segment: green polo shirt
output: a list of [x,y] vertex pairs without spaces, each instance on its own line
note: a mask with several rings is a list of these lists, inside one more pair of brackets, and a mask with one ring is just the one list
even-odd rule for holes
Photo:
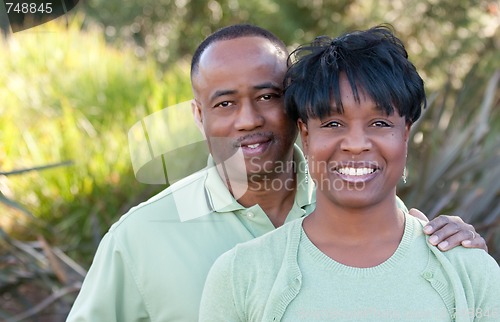
[[[199,305],[204,283],[209,270],[216,258],[239,243],[247,241],[271,231],[275,228],[258,204],[246,209],[236,201],[223,183],[214,166],[214,161],[210,157],[207,168],[176,183],[149,200],[133,208],[112,226],[99,245],[96,255],[67,321],[197,321]],[[304,168],[305,160],[300,150],[296,147],[294,153],[294,159],[297,165],[297,191],[294,204],[285,222],[302,217],[312,211],[314,194],[312,180],[306,178]]]

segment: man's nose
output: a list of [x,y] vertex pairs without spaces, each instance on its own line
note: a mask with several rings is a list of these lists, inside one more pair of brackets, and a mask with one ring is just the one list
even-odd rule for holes
[[238,111],[237,118],[235,121],[235,129],[243,131],[249,131],[262,126],[265,120],[263,116],[256,105],[252,102],[248,101],[243,101]]

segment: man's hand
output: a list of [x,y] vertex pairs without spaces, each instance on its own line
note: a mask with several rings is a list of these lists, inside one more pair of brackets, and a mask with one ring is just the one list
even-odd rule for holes
[[[469,248],[481,248],[488,252],[488,250],[485,240],[477,233],[472,225],[465,223],[459,216],[448,216],[442,215],[435,218],[424,227],[424,233],[430,235],[429,242],[433,245],[438,247],[441,251],[446,251],[460,245]],[[420,211],[417,209],[413,208],[408,212],[415,217],[428,221],[427,217]]]

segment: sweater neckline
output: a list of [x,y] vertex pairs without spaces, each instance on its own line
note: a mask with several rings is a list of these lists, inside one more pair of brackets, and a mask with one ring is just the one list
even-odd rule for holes
[[299,247],[303,247],[304,251],[306,251],[321,268],[340,274],[356,277],[368,277],[375,276],[389,272],[407,255],[413,240],[415,222],[410,215],[405,214],[405,223],[403,235],[400,243],[394,253],[386,260],[380,264],[372,267],[362,268],[345,265],[329,257],[314,245],[310,240],[304,230],[302,224],[303,219],[300,220],[300,236]]

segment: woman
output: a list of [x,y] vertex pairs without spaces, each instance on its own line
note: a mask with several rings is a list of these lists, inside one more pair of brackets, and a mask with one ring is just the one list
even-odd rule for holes
[[404,173],[410,127],[417,121],[426,102],[423,82],[410,61],[403,45],[387,27],[379,26],[366,31],[354,32],[332,40],[325,37],[318,38],[313,44],[299,48],[292,55],[298,58],[287,73],[285,99],[287,111],[298,123],[310,173],[317,187],[315,212],[253,241],[239,245],[218,259],[208,276],[202,300],[200,321],[470,321],[500,321],[500,267],[484,250],[457,248],[443,254],[428,244],[420,221],[398,209],[396,205],[396,185]]

